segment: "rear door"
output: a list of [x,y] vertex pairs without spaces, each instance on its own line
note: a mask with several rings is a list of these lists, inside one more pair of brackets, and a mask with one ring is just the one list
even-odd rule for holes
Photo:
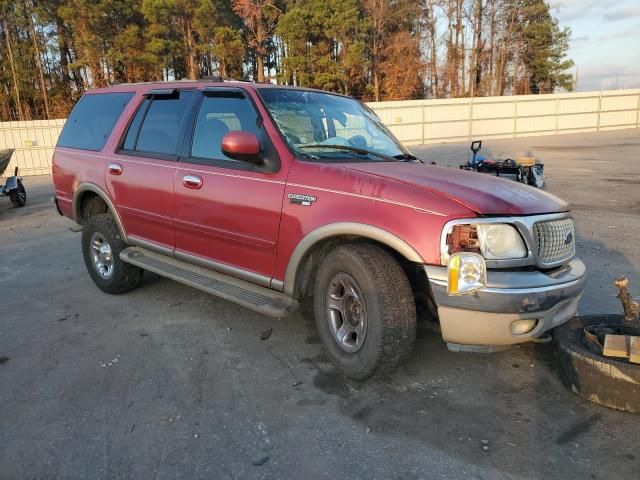
[[173,211],[173,185],[177,162],[177,150],[183,135],[184,119],[193,98],[193,92],[189,90],[166,89],[149,91],[143,98],[112,160],[108,163],[106,172],[107,184],[123,222],[128,237],[131,243],[156,249],[168,253],[173,250],[175,243],[172,221]]
[[[268,286],[273,272],[286,174],[279,161],[277,153],[264,129],[261,117],[247,93],[238,88],[210,87],[203,93],[199,108],[194,108],[192,136],[187,135],[175,177],[174,190],[174,223],[176,239],[176,257],[196,263]],[[270,166],[259,166],[229,158],[221,152],[221,140],[226,133],[235,130],[251,132],[259,138],[263,153]]]
[[92,183],[96,185],[103,186],[104,165],[107,158],[106,154],[102,153],[112,132],[123,112],[134,97],[135,92],[86,93],[74,107],[66,122],[58,140],[53,158],[52,171],[57,203],[62,212],[69,217],[74,218],[73,205],[73,194],[79,183]]

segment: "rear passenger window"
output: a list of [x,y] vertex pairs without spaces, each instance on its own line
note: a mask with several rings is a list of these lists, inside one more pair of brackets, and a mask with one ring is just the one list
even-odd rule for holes
[[118,119],[128,103],[135,94],[127,92],[113,93],[89,94],[83,96],[74,107],[59,137],[57,145],[63,147],[99,151],[104,147]]
[[129,127],[123,146],[124,150],[134,150],[141,124],[150,103],[150,99],[145,99],[137,111]]
[[124,150],[148,153],[175,154],[179,137],[182,122],[186,113],[186,108],[190,99],[191,91],[182,91],[169,95],[154,96],[150,99],[144,100],[133,119],[129,128],[123,144]]

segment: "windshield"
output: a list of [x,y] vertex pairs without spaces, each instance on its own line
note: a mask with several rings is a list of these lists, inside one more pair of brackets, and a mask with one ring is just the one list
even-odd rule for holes
[[273,119],[289,145],[299,156],[307,159],[325,161],[397,161],[415,158],[398,142],[372,111],[356,100],[350,98],[319,92],[293,89],[265,88],[260,93]]

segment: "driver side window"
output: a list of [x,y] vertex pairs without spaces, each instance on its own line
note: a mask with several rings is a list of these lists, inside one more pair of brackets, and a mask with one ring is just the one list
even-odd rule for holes
[[228,157],[222,152],[221,143],[225,134],[231,131],[246,131],[260,137],[260,129],[258,125],[258,116],[247,98],[241,95],[230,94],[226,96],[213,95],[204,97],[200,107],[194,130],[190,156],[195,158],[212,160],[220,160],[232,162],[238,162]]

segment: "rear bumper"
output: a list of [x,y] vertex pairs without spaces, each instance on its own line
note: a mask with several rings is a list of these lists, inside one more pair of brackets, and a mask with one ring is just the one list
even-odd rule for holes
[[[488,271],[488,287],[470,294],[459,296],[449,296],[447,292],[447,273],[445,267],[425,266],[426,271],[437,307],[443,338],[446,342],[454,344],[492,346],[515,344],[533,340],[548,330],[562,324],[577,313],[577,305],[583,290],[583,286],[586,275],[586,268],[583,262],[578,259],[574,259],[566,265],[547,272],[535,271]],[[535,325],[525,333],[514,334],[511,329],[515,320],[535,319]]]

